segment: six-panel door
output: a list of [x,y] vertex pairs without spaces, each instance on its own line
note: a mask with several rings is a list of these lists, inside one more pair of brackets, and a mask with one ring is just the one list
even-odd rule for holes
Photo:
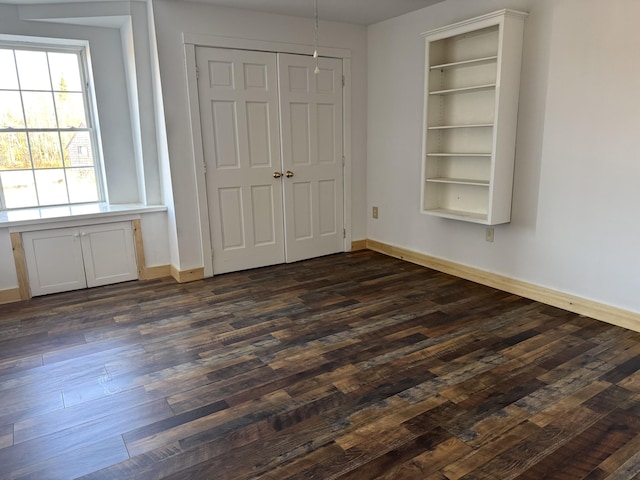
[[198,88],[210,229],[213,251],[213,265],[215,274],[298,260],[343,251],[342,79],[341,60],[320,58],[320,74],[314,74],[315,63],[312,57],[259,52],[197,47]]
[[287,263],[343,251],[343,185],[342,104],[342,62],[338,59],[322,58],[318,60],[319,72],[314,74],[315,62],[314,57],[299,55],[279,54],[278,60],[279,72],[282,151],[283,171],[294,174],[284,180],[284,194],[286,257]]
[[207,171],[206,180],[211,237],[214,253],[214,273],[222,273],[284,262],[282,218],[282,181],[273,174],[281,172],[278,114],[276,54],[208,48],[196,48],[196,59],[199,73],[198,88],[204,156]]

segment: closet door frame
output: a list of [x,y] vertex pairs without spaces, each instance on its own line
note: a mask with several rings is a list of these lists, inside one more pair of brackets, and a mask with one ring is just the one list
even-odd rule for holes
[[[312,45],[294,44],[201,34],[183,33],[183,39],[187,70],[187,79],[192,141],[196,176],[195,180],[198,202],[198,210],[205,278],[214,276],[212,242],[210,236],[210,227],[205,176],[205,165],[199,106],[196,61],[196,47],[198,46],[260,51],[276,53],[287,53],[309,55],[313,50]],[[344,226],[345,232],[344,251],[350,251],[352,239],[351,200],[352,182],[351,159],[351,51],[346,49],[319,46],[320,56],[342,59],[345,82],[343,89],[343,149],[345,158],[344,167]]]

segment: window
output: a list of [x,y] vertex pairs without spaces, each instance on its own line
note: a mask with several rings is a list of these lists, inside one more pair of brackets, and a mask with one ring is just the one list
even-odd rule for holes
[[102,199],[99,170],[96,166],[95,130],[88,99],[84,52],[80,49],[40,48],[0,44],[0,209],[9,209],[94,202]]

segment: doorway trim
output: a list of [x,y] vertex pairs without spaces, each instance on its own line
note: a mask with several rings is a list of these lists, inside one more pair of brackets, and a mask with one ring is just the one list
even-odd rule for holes
[[[186,64],[191,137],[192,135],[193,160],[195,164],[195,179],[204,271],[204,277],[213,277],[213,254],[210,227],[205,176],[205,165],[196,71],[196,46],[260,51],[276,53],[308,54],[314,50],[312,45],[281,42],[202,34],[197,34],[182,32]],[[351,109],[351,51],[348,49],[320,46],[319,50],[322,56],[341,59],[345,81],[343,92],[343,152],[345,158],[343,172],[343,209],[345,236],[343,243],[343,251],[351,251],[352,233],[351,203],[352,181]]]

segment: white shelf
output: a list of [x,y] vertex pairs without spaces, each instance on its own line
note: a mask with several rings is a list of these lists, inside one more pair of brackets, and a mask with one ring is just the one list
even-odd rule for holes
[[453,184],[464,185],[471,185],[485,187],[489,186],[489,180],[476,180],[455,178],[437,177],[432,178],[427,178],[425,181],[435,183]]
[[440,152],[436,153],[428,153],[427,156],[430,157],[490,157],[493,155],[490,153],[447,153]]
[[478,223],[485,223],[488,219],[488,215],[486,214],[466,211],[441,208],[435,208],[433,209],[427,209],[426,212],[439,216],[447,218],[458,219],[461,217],[471,220],[476,220],[481,222]]
[[484,123],[482,124],[457,125],[442,125],[440,126],[436,125],[428,127],[428,130],[438,130],[453,129],[476,128],[491,128],[495,125],[492,123]]
[[452,89],[438,90],[429,92],[430,95],[449,95],[465,93],[469,93],[490,90],[494,90],[497,84],[493,83],[492,84],[488,84],[472,86],[468,87],[456,88]]
[[429,66],[430,70],[441,70],[459,67],[463,67],[470,66],[479,65],[497,62],[497,56],[488,56],[490,57],[485,57],[474,59],[441,64],[437,65]]

